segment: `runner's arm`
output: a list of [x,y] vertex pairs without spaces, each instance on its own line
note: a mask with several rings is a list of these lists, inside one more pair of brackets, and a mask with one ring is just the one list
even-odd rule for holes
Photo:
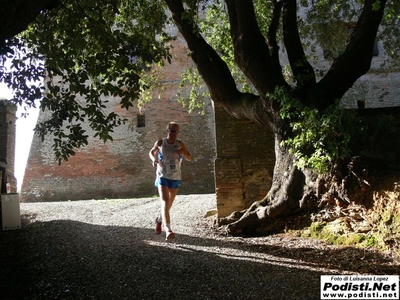
[[161,144],[161,140],[157,140],[154,145],[149,152],[149,156],[152,161],[153,166],[155,167],[158,163],[158,157],[157,155],[159,151],[159,147]]
[[178,141],[180,142],[180,150],[178,150],[178,154],[183,155],[184,158],[185,156],[185,159],[189,161],[193,161],[193,159],[192,155],[186,147],[184,143],[182,141]]

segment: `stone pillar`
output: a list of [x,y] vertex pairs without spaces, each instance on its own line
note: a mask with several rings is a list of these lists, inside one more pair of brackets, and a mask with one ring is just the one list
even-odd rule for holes
[[224,217],[235,211],[239,211],[248,207],[254,202],[263,198],[271,187],[273,169],[275,160],[273,135],[260,125],[248,120],[239,120],[229,115],[221,105],[215,104],[215,111],[216,145],[217,154],[215,162],[215,177],[218,217]]
[[16,179],[14,175],[15,152],[16,136],[16,106],[7,100],[0,100],[0,159],[4,164],[7,163],[6,168],[6,181],[11,184],[11,192],[13,193],[17,192],[17,184]]

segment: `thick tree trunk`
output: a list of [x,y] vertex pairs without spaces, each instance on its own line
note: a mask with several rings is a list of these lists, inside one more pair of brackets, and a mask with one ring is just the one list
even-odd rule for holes
[[[394,168],[390,169],[385,163],[384,157],[380,162],[373,158],[357,156],[336,161],[332,166],[330,173],[323,176],[318,176],[309,169],[301,170],[295,166],[293,156],[284,148],[276,146],[276,161],[271,189],[265,198],[252,204],[249,208],[239,212],[234,212],[229,216],[219,220],[219,226],[227,225],[226,230],[228,234],[234,234],[260,227],[260,225],[277,218],[293,215],[299,212],[323,212],[323,219],[327,221],[337,218],[337,208],[344,208],[353,203],[368,208],[373,204],[373,195],[387,179],[396,174],[394,178],[398,178],[398,170]],[[378,149],[379,153],[393,152],[398,142],[387,149],[383,147]],[[369,145],[365,145],[359,149],[368,149]],[[384,173],[380,172],[379,169],[384,169]],[[399,120],[399,114],[395,114]],[[375,148],[383,145],[375,145]]]
[[265,198],[256,202],[249,208],[240,213],[236,212],[226,218],[219,220],[220,225],[228,225],[226,229],[229,234],[241,232],[243,228],[256,227],[260,224],[266,222],[271,219],[287,214],[291,214],[297,211],[304,205],[305,199],[314,201],[314,207],[318,204],[315,196],[317,189],[317,177],[313,176],[312,172],[299,170],[295,165],[293,155],[285,148],[280,146],[280,142],[281,138],[276,138],[275,147],[276,160],[274,170],[272,187]]

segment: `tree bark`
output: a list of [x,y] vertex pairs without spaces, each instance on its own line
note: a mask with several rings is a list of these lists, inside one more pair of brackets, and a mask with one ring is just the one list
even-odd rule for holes
[[316,194],[317,184],[317,177],[310,171],[304,171],[300,170],[295,166],[293,155],[289,153],[288,149],[280,146],[281,137],[277,137],[275,143],[275,154],[276,158],[272,185],[270,190],[265,198],[255,203],[241,214],[235,213],[219,221],[221,225],[228,225],[226,231],[230,234],[238,233],[250,226],[256,226],[269,220],[286,214],[289,215],[300,210],[303,198]]

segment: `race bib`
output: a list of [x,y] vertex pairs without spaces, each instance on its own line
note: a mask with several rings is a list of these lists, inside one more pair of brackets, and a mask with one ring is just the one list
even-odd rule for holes
[[179,160],[177,159],[175,160],[171,160],[167,162],[164,162],[164,166],[165,170],[167,176],[173,176],[174,174],[178,172],[178,167],[179,169],[178,163],[179,165]]

